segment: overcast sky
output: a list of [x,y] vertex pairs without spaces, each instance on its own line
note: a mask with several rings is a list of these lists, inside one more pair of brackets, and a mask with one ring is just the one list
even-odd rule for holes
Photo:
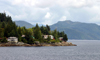
[[48,24],[50,25],[58,22],[59,21],[69,20],[74,21],[82,22],[91,23],[95,23],[100,25],[100,0],[0,0],[0,12],[4,12],[5,10],[6,14],[11,16],[13,21],[19,20],[23,20],[31,23],[32,24],[37,24],[35,23],[42,24]]

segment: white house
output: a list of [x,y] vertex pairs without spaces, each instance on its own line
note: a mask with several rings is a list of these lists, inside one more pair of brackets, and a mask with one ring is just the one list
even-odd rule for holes
[[48,38],[48,36],[52,39],[54,39],[54,36],[52,35],[43,35],[43,38],[46,39]]
[[59,40],[63,40],[63,37],[59,37]]
[[23,37],[25,37],[25,35],[20,36]]
[[49,35],[51,39],[54,39],[54,36],[53,35]]
[[17,43],[18,42],[18,38],[16,37],[8,37],[7,41],[8,39],[8,42],[14,43]]

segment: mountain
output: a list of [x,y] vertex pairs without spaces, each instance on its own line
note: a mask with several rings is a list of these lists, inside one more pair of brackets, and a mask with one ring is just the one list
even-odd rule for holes
[[69,20],[65,20],[67,21],[60,21],[55,24],[54,24],[50,26],[51,30],[57,29],[59,31],[64,31],[67,35],[69,39],[84,39],[87,40],[85,39],[90,40],[100,40],[100,26],[96,24],[92,23],[85,23],[77,22],[73,22]]
[[25,21],[15,21],[16,25],[20,26],[21,27],[25,26],[26,28],[30,28],[35,27],[33,25]]

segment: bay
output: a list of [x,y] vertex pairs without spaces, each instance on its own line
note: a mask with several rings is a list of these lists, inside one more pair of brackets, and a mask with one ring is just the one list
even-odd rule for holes
[[76,46],[58,46],[44,47],[0,47],[0,60],[100,60],[100,41],[98,40],[70,40],[67,42],[71,42],[78,45]]

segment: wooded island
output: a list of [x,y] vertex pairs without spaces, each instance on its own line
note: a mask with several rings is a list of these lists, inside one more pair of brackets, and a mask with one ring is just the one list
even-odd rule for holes
[[74,46],[74,44],[66,42],[68,40],[67,35],[63,32],[65,31],[61,32],[57,31],[56,29],[53,31],[51,31],[49,26],[48,25],[39,27],[37,23],[36,26],[31,28],[26,29],[25,27],[21,27],[16,25],[14,21],[13,23],[11,16],[7,15],[9,16],[6,16],[6,13],[0,13],[0,46],[44,46],[48,45],[53,46]]

